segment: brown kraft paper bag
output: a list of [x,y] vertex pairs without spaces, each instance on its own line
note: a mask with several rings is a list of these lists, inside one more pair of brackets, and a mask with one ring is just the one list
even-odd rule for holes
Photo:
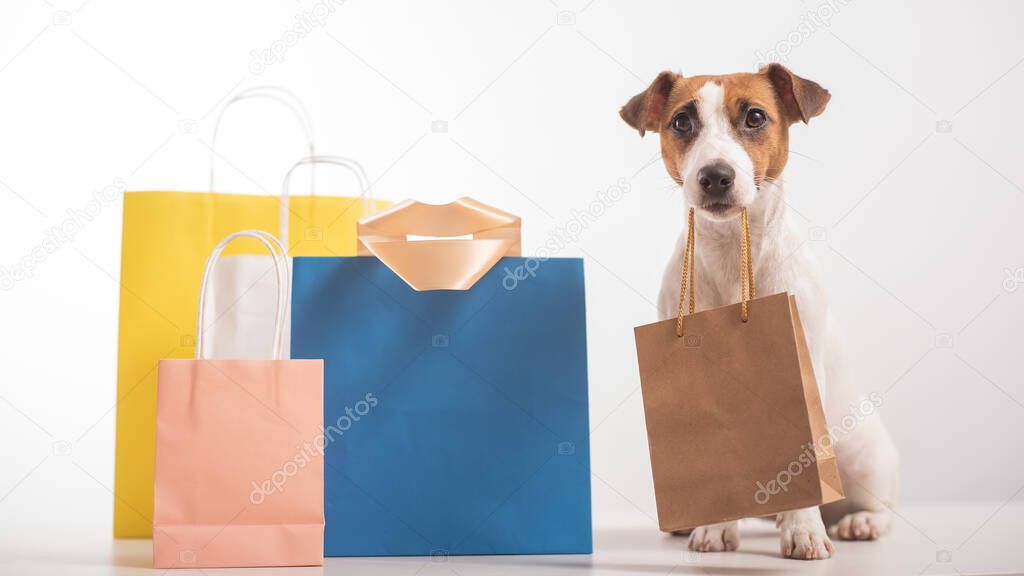
[[741,303],[694,313],[694,297],[691,285],[689,311],[683,323],[683,305],[689,273],[693,268],[694,231],[691,207],[678,318],[636,327],[635,336],[660,529],[672,531],[824,504],[844,498],[835,457],[794,296],[784,293],[754,299],[747,211],[742,213],[741,266]]

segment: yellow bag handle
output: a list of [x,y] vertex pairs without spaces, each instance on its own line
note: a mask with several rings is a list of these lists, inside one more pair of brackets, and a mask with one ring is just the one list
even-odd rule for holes
[[[688,229],[687,242],[684,252],[676,332],[678,337],[683,337],[683,326],[684,304],[689,287],[689,300],[688,313],[692,315],[695,311],[694,253],[695,241],[694,208],[690,207],[688,214]],[[741,234],[740,251],[741,273],[741,318],[743,322],[747,322],[749,318],[748,307],[749,300],[755,298],[755,289],[750,237],[749,222],[747,209],[743,208],[741,214]]]
[[[215,118],[212,138],[210,146],[209,179],[209,192],[216,192],[215,170],[217,155],[216,150],[223,118],[228,109],[239,102],[248,99],[260,98],[275,101],[287,108],[292,114],[299,124],[305,137],[308,156],[316,156],[312,122],[308,111],[301,99],[292,92],[284,87],[273,85],[252,86],[235,94],[222,107]],[[315,172],[310,178],[311,188],[315,189]]]

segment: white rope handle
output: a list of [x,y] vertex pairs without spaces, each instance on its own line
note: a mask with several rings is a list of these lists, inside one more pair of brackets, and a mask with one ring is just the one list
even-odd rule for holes
[[213,192],[215,188],[215,179],[216,149],[222,120],[227,110],[233,105],[243,100],[251,98],[264,98],[273,100],[285,106],[297,119],[305,136],[309,156],[315,156],[315,149],[312,124],[308,110],[303,103],[294,93],[280,86],[265,85],[251,87],[232,96],[220,110],[215,120],[210,150],[209,177],[209,191]]
[[201,281],[197,324],[195,358],[203,359],[205,351],[206,311],[206,302],[209,289],[217,264],[224,249],[233,241],[240,238],[253,238],[260,242],[272,255],[276,276],[277,312],[275,318],[274,338],[272,356],[276,360],[282,359],[282,343],[284,335],[284,325],[290,299],[290,271],[286,252],[280,241],[272,235],[262,230],[245,230],[230,234],[218,243],[208,258]]
[[283,244],[288,247],[289,224],[290,183],[295,170],[306,165],[314,166],[320,164],[339,166],[349,171],[356,177],[363,206],[363,217],[376,211],[376,206],[372,188],[367,173],[360,163],[350,158],[338,156],[312,155],[301,159],[292,165],[287,172],[282,183],[280,206],[280,237]]

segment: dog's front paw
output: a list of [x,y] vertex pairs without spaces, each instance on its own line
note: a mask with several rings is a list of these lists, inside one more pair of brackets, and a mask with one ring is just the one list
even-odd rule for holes
[[830,558],[833,552],[833,548],[820,517],[815,511],[815,517],[810,517],[806,514],[794,513],[782,513],[778,521],[781,532],[780,549],[783,557],[808,560]]
[[724,523],[698,527],[691,532],[687,547],[692,551],[707,552],[730,551],[736,550],[739,545],[738,521]]
[[878,539],[888,531],[891,521],[890,513],[883,511],[860,511],[845,515],[831,530],[830,534],[842,540],[871,540]]

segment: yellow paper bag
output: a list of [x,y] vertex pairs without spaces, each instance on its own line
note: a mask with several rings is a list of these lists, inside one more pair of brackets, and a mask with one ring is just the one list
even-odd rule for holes
[[[119,325],[114,522],[114,537],[150,537],[152,527],[157,363],[162,358],[189,358],[194,344],[194,319],[198,312],[198,300],[194,287],[200,282],[207,255],[228,233],[255,228],[281,237],[283,216],[287,214],[289,256],[350,256],[356,254],[356,221],[389,204],[360,197],[317,196],[292,196],[283,211],[281,196],[163,191],[137,191],[124,194]],[[233,97],[225,107],[245,97],[265,97],[284,102],[281,88],[259,87]],[[252,240],[229,251],[235,254],[260,254],[259,245]],[[365,176],[360,176],[360,187],[366,189]],[[285,103],[295,112],[296,107],[293,100]],[[296,165],[313,163],[307,158]],[[296,113],[306,123],[303,113]]]

